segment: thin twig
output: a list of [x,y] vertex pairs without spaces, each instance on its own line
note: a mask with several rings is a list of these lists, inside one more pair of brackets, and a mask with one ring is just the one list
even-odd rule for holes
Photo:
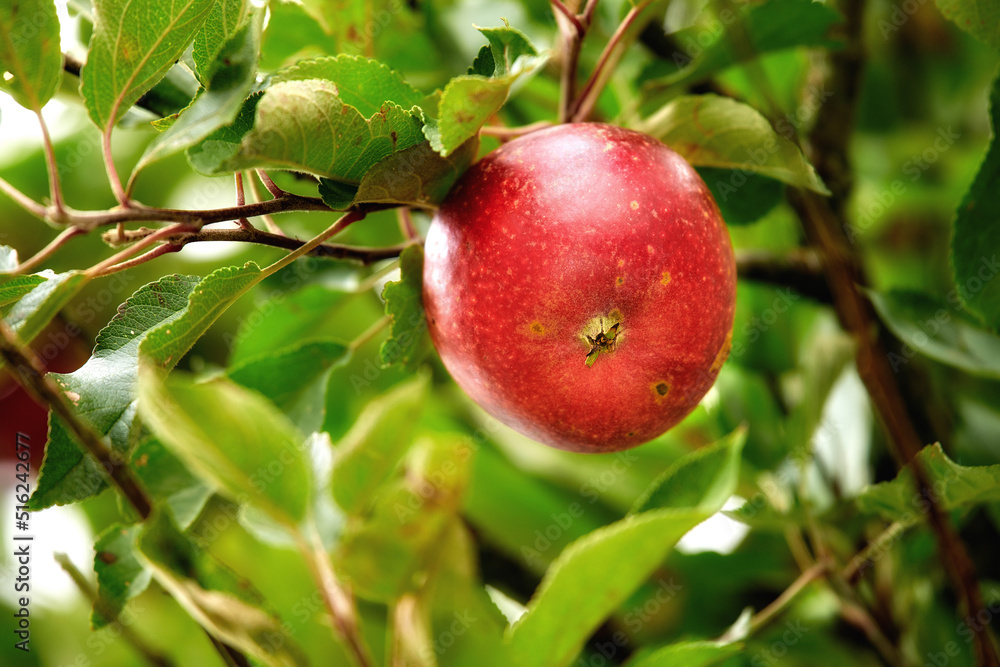
[[106,274],[110,268],[128,260],[141,251],[165,239],[177,234],[189,231],[196,231],[197,228],[184,223],[179,223],[157,230],[131,246],[87,270],[85,274],[92,278]]
[[42,249],[32,257],[19,264],[14,273],[21,274],[29,273],[45,261],[67,242],[74,237],[87,232],[76,227],[69,227],[64,230]]
[[45,372],[44,366],[34,351],[20,343],[16,335],[4,321],[0,319],[0,354],[8,365],[15,380],[25,388],[32,397],[50,408],[64,423],[85,451],[95,459],[111,480],[120,490],[125,498],[144,520],[151,513],[151,505],[148,497],[133,475],[125,457],[115,451],[88,425],[83,422],[72,409],[65,394]]
[[275,184],[266,172],[257,168],[256,173],[262,183],[275,199],[279,199],[283,197],[288,193]]
[[541,121],[518,127],[486,126],[480,129],[480,133],[485,136],[490,136],[498,138],[502,141],[516,138],[545,128],[552,127],[552,123],[548,121]]
[[92,274],[92,277],[102,277],[130,269],[164,255],[180,251],[183,247],[169,243],[165,243],[148,251],[137,257],[117,263]]
[[390,325],[392,321],[391,317],[387,315],[382,317],[354,339],[348,346],[351,351],[355,351],[370,341],[380,332]]
[[[241,242],[293,250],[300,248],[307,242],[293,238],[250,227],[250,229],[203,229],[196,231],[183,231],[173,234],[159,237],[159,241],[180,247],[195,242]],[[367,265],[382,260],[396,257],[415,241],[408,241],[397,245],[382,247],[371,247],[330,244],[318,245],[309,252],[311,256],[355,261]],[[161,230],[142,228],[137,230],[127,230],[121,242],[130,243],[147,238]],[[117,236],[113,231],[105,234],[105,241],[114,244],[118,243]]]
[[129,198],[122,184],[121,180],[114,162],[111,147],[111,142],[112,126],[105,130],[102,134],[102,143],[101,145],[105,166],[113,194],[121,206],[125,207],[129,207]]
[[44,206],[27,196],[4,179],[0,178],[0,191],[3,192],[19,206],[32,215],[41,219],[46,219],[48,214],[48,209]]
[[752,617],[750,623],[750,632],[755,632],[779,615],[809,584],[825,575],[830,566],[828,562],[822,561],[815,564],[800,574],[793,583],[788,586],[777,598]]
[[[263,214],[259,216],[263,222],[267,230],[273,234],[280,235],[284,235],[284,233],[276,223],[271,215],[267,214]],[[253,194],[255,201],[259,202],[263,201],[259,187],[259,180],[252,177],[243,179],[250,184],[250,189]]]
[[53,555],[55,559],[69,576],[83,595],[93,606],[95,611],[109,623],[115,624],[123,639],[135,649],[147,662],[158,667],[171,667],[173,664],[171,660],[149,645],[127,625],[119,620],[113,609],[94,591],[86,577],[72,562],[66,554],[57,552]]
[[586,30],[578,17],[570,10],[566,6],[561,0],[549,0],[552,7],[560,13],[574,28],[579,36],[582,38]]
[[738,275],[740,279],[762,282],[790,288],[803,295],[822,303],[831,303],[832,298],[823,274],[823,266],[819,255],[814,249],[803,248],[783,253],[766,250],[750,249],[738,249],[735,254]]
[[[243,182],[242,172],[236,171],[235,175],[236,201],[237,206],[245,206],[245,194]],[[246,229],[252,228],[252,225],[246,217],[241,217],[237,221],[241,228]]]
[[419,234],[415,226],[411,213],[410,208],[405,206],[397,209],[397,213],[400,229],[406,239],[411,242],[419,242]]
[[49,178],[51,206],[53,210],[49,214],[61,222],[64,205],[57,165],[53,146],[47,125],[39,108],[36,113],[42,134],[43,146]]
[[632,8],[622,21],[608,42],[600,56],[591,75],[571,107],[569,118],[572,122],[581,122],[586,120],[592,111],[603,88],[604,83],[620,57],[619,47],[628,30],[641,13],[651,4],[652,0],[644,0]]
[[357,613],[352,595],[338,580],[326,553],[320,545],[318,537],[314,537],[311,545],[304,536],[299,535],[299,549],[302,554],[322,596],[324,603],[339,636],[345,643],[358,667],[368,667],[375,664],[366,645],[358,624]]
[[580,51],[585,34],[589,26],[584,24],[576,17],[571,21],[561,13],[557,13],[556,17],[562,35],[563,45],[563,53],[560,92],[559,122],[563,123],[569,120],[572,112],[576,94],[577,78]]

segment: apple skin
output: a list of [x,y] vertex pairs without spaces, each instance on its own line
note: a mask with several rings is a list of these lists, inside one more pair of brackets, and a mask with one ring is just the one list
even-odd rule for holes
[[430,335],[445,366],[462,389],[492,416],[527,436],[560,449],[590,453],[613,452],[633,447],[659,436],[691,412],[711,386],[729,352],[735,305],[736,273],[732,246],[718,207],[705,184],[685,160],[657,140],[643,134],[608,125],[587,123],[560,125],[511,140],[472,166],[459,180],[434,217],[426,239],[423,296]]

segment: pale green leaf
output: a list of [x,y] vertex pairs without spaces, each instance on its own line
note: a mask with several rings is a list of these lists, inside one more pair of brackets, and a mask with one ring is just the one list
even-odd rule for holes
[[332,478],[332,493],[337,504],[350,514],[359,514],[365,510],[379,488],[395,469],[411,444],[412,429],[421,411],[429,385],[428,377],[420,375],[396,387],[381,397],[368,403],[350,430],[337,445]]
[[[950,459],[938,443],[924,448],[917,457],[924,470],[941,509],[948,511],[968,508],[983,503],[1000,502],[1000,465],[982,466],[961,466]],[[865,489],[855,500],[861,512],[880,514],[888,519],[910,525],[920,522],[927,506],[927,500],[918,493],[910,469],[904,468],[894,480],[873,485]]]
[[936,0],[939,10],[959,27],[975,36],[991,46],[995,50],[1000,50],[1000,0]]
[[62,74],[62,56],[60,44],[60,27],[54,0],[7,0],[0,4],[0,90],[11,94],[17,103],[29,109],[40,111],[58,89]]
[[81,93],[91,119],[103,131],[109,130],[141,96],[153,87],[178,60],[202,26],[215,4],[215,0],[173,0],[167,3],[160,0],[94,0],[94,29],[86,62],[81,72]]
[[509,644],[519,665],[546,667],[570,664],[595,629],[653,573],[680,538],[693,527],[719,510],[734,491],[738,480],[739,456],[746,435],[742,428],[714,447],[692,453],[677,461],[635,504],[640,508],[672,506],[668,508],[642,511],[599,529],[570,544],[552,564],[528,605],[526,614],[508,632]]
[[194,619],[214,636],[248,654],[255,660],[273,667],[295,667],[305,664],[306,658],[287,632],[283,623],[249,581],[235,574],[185,537],[165,514],[158,513],[144,524],[139,541],[139,549],[157,581]]
[[27,294],[40,284],[47,280],[43,275],[0,275],[0,314],[4,314],[10,308],[6,308]]
[[676,98],[640,124],[638,129],[659,139],[695,166],[738,169],[776,179],[790,185],[806,188],[822,194],[830,193],[796,145],[776,132],[761,114],[750,106],[729,98],[707,94]]
[[175,373],[165,380],[154,366],[142,361],[139,373],[139,413],[154,435],[194,473],[239,503],[250,502],[285,527],[294,527],[305,517],[310,491],[310,476],[302,445],[303,439],[291,423],[263,396],[221,378],[198,384],[186,376]]
[[741,644],[727,643],[721,643],[713,641],[683,641],[645,652],[626,663],[628,667],[708,667],[734,655],[739,654],[742,649]]
[[662,509],[636,514],[599,529],[570,544],[552,564],[528,605],[527,611],[508,634],[509,645],[517,664],[523,667],[555,667],[570,664],[588,638],[613,611],[625,601],[655,570],[682,536],[712,513],[707,511]]
[[657,509],[671,508],[680,509],[705,509],[712,511],[722,506],[731,495],[738,481],[742,449],[746,441],[747,427],[741,427],[726,437],[709,446],[702,447],[679,459],[651,484],[633,505],[632,514]]

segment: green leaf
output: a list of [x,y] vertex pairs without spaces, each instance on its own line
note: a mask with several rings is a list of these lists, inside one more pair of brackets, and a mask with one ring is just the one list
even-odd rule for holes
[[[160,323],[174,321],[185,311],[189,295],[201,279],[195,276],[168,276],[142,287],[122,304],[117,314],[98,335],[93,355],[79,370],[68,374],[51,374],[52,378],[67,392],[78,415],[91,425],[96,432],[109,438],[112,448],[119,453],[126,453],[130,447],[137,404],[136,385],[139,346],[149,331]],[[81,449],[60,419],[51,416],[49,440],[39,479],[29,504],[32,510],[78,501],[102,491],[107,485],[105,474],[94,460]]]
[[509,645],[518,665],[552,667],[570,664],[594,630],[643,583],[661,563],[679,539],[693,527],[711,515],[709,511],[664,509],[635,514],[595,531],[568,546],[550,567],[522,617],[508,634]]
[[414,444],[407,462],[405,475],[382,486],[375,497],[371,513],[362,520],[348,523],[333,555],[335,567],[365,599],[391,603],[405,593],[417,591],[423,584],[432,561],[439,557],[441,537],[457,517],[462,491],[467,480],[467,467],[470,460],[469,446],[460,440],[423,438]]
[[209,166],[208,173],[221,173],[256,167],[291,169],[352,183],[358,183],[367,171],[378,162],[394,152],[410,147],[422,141],[421,122],[415,114],[391,103],[384,104],[369,119],[339,98],[337,85],[329,81],[312,79],[303,81],[287,81],[274,84],[265,91],[256,106],[256,120],[251,130],[244,135],[234,155]]
[[366,118],[370,118],[381,111],[384,104],[388,102],[407,110],[419,107],[424,103],[424,95],[405,81],[399,74],[380,62],[359,56],[339,55],[339,56],[300,61],[293,66],[275,73],[272,83],[312,80],[323,80],[335,83],[338,96],[343,103],[353,107]]
[[263,396],[221,378],[198,384],[188,377],[172,374],[165,382],[157,369],[143,361],[139,373],[139,411],[144,421],[157,438],[194,473],[239,503],[250,502],[283,526],[294,528],[305,516],[310,492],[310,475],[302,445],[303,438],[289,421]]
[[266,665],[289,667],[306,664],[305,656],[291,639],[282,622],[248,580],[240,577],[214,559],[210,554],[198,548],[180,532],[167,515],[157,512],[145,524],[139,540],[139,550],[148,563],[156,580],[194,619],[214,636],[246,653]]
[[43,275],[0,275],[0,314],[5,314],[8,309],[7,307],[16,302],[35,288],[47,280]]
[[[481,74],[468,74],[453,78],[446,86],[436,108],[432,114],[425,113],[425,125],[423,130],[433,149],[442,155],[446,156],[477,134],[489,118],[500,109],[508,97],[512,84],[523,75],[531,74],[543,65],[546,58],[540,55],[523,34],[511,27],[499,28],[478,28],[489,40],[494,70],[492,77]],[[484,70],[488,64],[482,52],[472,69],[478,72]]]
[[698,40],[704,38],[705,27],[695,26],[680,31],[671,37],[680,45],[692,45],[700,50],[697,57],[676,73],[649,83],[655,86],[691,85],[702,81],[719,71],[768,53],[799,46],[815,46],[833,49],[842,45],[842,41],[830,37],[832,29],[843,21],[842,15],[833,7],[807,0],[770,0],[762,4],[748,6],[741,14],[739,28],[729,30],[718,39],[702,50]]
[[985,330],[961,310],[956,289],[949,293],[947,304],[922,293],[903,290],[894,290],[883,293],[869,291],[868,295],[880,317],[894,334],[903,342],[902,354],[890,353],[889,361],[895,371],[907,363],[917,353],[978,376],[1000,379],[1000,336]]
[[420,374],[367,404],[350,430],[337,445],[332,476],[332,494],[338,505],[350,514],[361,514],[371,502],[376,492],[395,469],[411,444],[412,429],[419,416],[428,390],[429,378]]
[[936,0],[938,7],[942,14],[952,21],[958,26],[988,44],[996,50],[1000,50],[1000,3],[996,0]]
[[8,0],[0,5],[0,90],[9,93],[21,106],[38,111],[49,101],[59,87],[62,75],[62,55],[60,43],[60,27],[54,0]]
[[727,225],[744,225],[753,223],[766,215],[784,200],[785,189],[783,184],[779,181],[756,174],[747,174],[738,170],[703,167],[696,169],[711,192]]
[[807,358],[798,365],[801,371],[801,385],[810,389],[803,391],[801,401],[795,405],[787,419],[786,433],[787,447],[792,458],[808,458],[812,451],[814,435],[822,419],[824,407],[834,386],[854,357],[855,343],[849,336],[840,332],[820,335],[810,344]]
[[634,658],[627,663],[627,667],[673,667],[677,666],[690,667],[708,667],[717,663],[724,659],[740,653],[743,648],[741,644],[731,643],[721,643],[713,641],[683,641],[643,653]]
[[997,140],[997,129],[1000,125],[1000,77],[993,84],[990,95],[990,110],[993,138],[974,181],[958,208],[953,228],[951,257],[958,294],[968,308],[982,318],[988,327],[995,331],[1000,330],[1000,281],[994,280],[1000,267],[997,262],[995,249],[1000,248],[1000,199],[994,195],[1000,188],[1000,144]]
[[209,73],[211,78],[206,81],[206,88],[199,93],[192,103],[177,116],[175,121],[148,146],[134,169],[133,175],[146,166],[158,160],[186,149],[203,140],[220,128],[234,122],[255,82],[260,43],[260,37],[264,14],[263,10],[257,10],[252,17],[236,32],[217,54],[218,62]]
[[182,55],[209,15],[216,0],[179,0],[167,3],[156,0],[94,0],[94,28],[87,60],[81,72],[81,93],[91,119],[103,131],[108,131],[140,97],[157,83]]
[[[200,81],[207,87],[214,77],[217,69],[220,65],[227,66],[222,60],[225,47],[237,34],[245,28],[245,23],[250,15],[250,0],[217,0],[213,5],[208,17],[204,24],[193,39],[192,56]],[[258,10],[259,15],[264,13]]]
[[[946,455],[938,443],[924,448],[917,457],[925,472],[941,508],[947,511],[974,506],[978,504],[1000,501],[1000,465],[970,467],[958,465]],[[879,514],[891,520],[910,525],[917,523],[921,520],[927,501],[918,493],[909,468],[903,468],[894,480],[873,485],[864,490],[855,501],[862,512]]]
[[320,179],[319,192],[325,203],[337,210],[347,210],[362,203],[377,204],[399,204],[423,208],[434,207],[442,202],[454,184],[476,157],[479,141],[475,136],[444,158],[434,151],[426,141],[386,157],[366,172],[359,186],[355,187],[326,179]]
[[256,263],[248,262],[242,267],[226,267],[218,269],[202,280],[190,293],[188,304],[179,317],[162,323],[148,332],[140,347],[139,353],[143,358],[151,361],[168,370],[173,367],[226,309],[262,279],[263,275]]
[[777,133],[760,113],[751,107],[732,99],[711,94],[677,97],[639,125],[640,130],[661,140],[695,166],[739,169],[749,174],[757,174],[779,180],[787,184],[806,188],[822,194],[830,193],[795,144]]
[[[38,283],[18,300],[8,312],[4,318],[7,324],[17,335],[20,341],[25,345],[30,344],[90,280],[83,272],[71,271],[55,275],[48,271],[41,274],[47,279]],[[5,365],[0,361],[0,370]]]
[[[99,536],[94,546],[95,555],[94,568],[97,578],[99,602],[95,604],[91,619],[92,626],[95,630],[103,627],[118,619],[127,602],[142,593],[148,585],[151,578],[151,574],[137,556],[137,541],[142,526],[124,526],[114,523]],[[108,619],[98,611],[100,604],[114,615]]]
[[642,511],[599,529],[570,544],[551,565],[523,616],[508,633],[508,640],[519,665],[568,665],[595,629],[637,589],[661,563],[679,539],[693,527],[719,510],[734,491],[738,480],[739,456],[745,437],[745,429],[739,429],[718,444],[683,457],[652,485],[636,504],[637,508],[656,508],[668,503],[673,507]]
[[174,519],[181,528],[187,529],[199,515],[212,494],[212,489],[192,474],[177,457],[155,438],[147,438],[136,446],[131,455],[130,463],[139,482],[156,505],[160,506],[164,503],[169,507]]
[[321,429],[325,412],[327,382],[333,368],[346,362],[350,355],[349,348],[341,342],[326,340],[315,340],[295,345],[247,360],[228,371],[228,377],[241,385],[264,394],[284,412],[304,432],[312,432]]
[[259,92],[250,95],[243,103],[235,118],[231,123],[216,130],[200,142],[187,149],[188,161],[195,170],[205,175],[215,175],[219,165],[235,156],[240,151],[240,143],[245,135],[253,128],[256,112],[256,108],[263,94]]
[[415,245],[405,249],[400,256],[401,277],[399,281],[390,282],[385,285],[382,295],[385,302],[385,313],[392,318],[390,337],[381,345],[379,353],[383,368],[399,364],[411,369],[417,360],[418,347],[426,330],[426,324],[422,300],[423,262],[424,257],[422,247]]
[[747,427],[740,427],[724,438],[709,446],[702,447],[676,461],[652,484],[634,504],[630,514],[665,508],[686,509],[704,509],[719,508],[728,500],[738,481],[742,449],[746,441]]

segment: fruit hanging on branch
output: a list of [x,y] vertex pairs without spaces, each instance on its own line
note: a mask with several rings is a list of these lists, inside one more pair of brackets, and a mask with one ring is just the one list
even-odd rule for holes
[[736,273],[731,242],[717,206],[703,181],[685,160],[658,141],[643,134],[603,124],[570,124],[532,133],[505,144],[469,169],[441,206],[427,235],[423,295],[431,337],[444,363],[458,384],[490,414],[529,437],[564,450],[599,453],[627,449],[657,437],[685,417],[708,391],[729,351],[735,304]]

